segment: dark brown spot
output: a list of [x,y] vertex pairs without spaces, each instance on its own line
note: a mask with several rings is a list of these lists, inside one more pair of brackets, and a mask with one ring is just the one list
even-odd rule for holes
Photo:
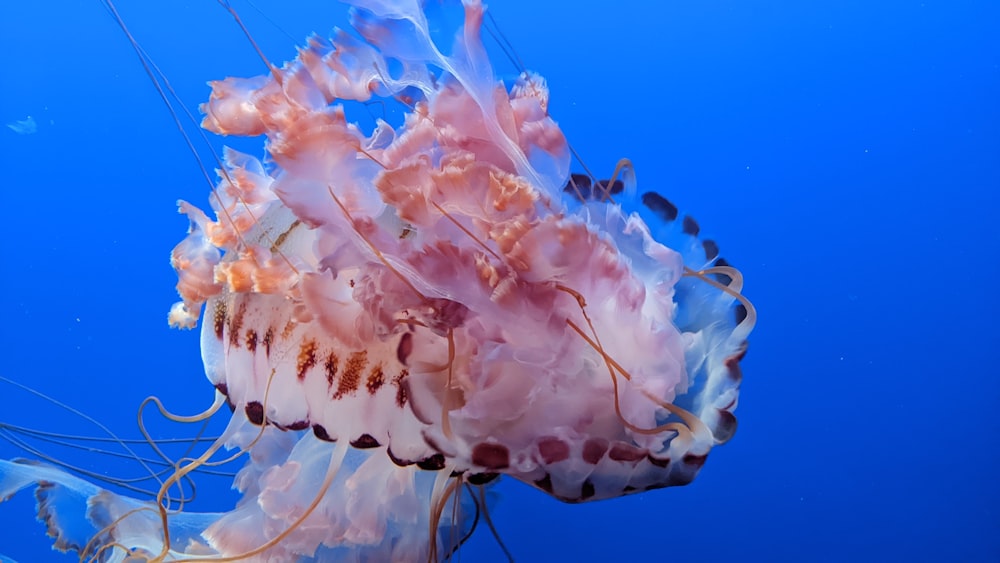
[[240,336],[247,309],[247,302],[241,299],[236,314],[229,319],[229,335],[230,345],[238,349],[241,345]]
[[553,490],[551,481],[551,477],[547,472],[544,477],[540,479],[535,481],[534,484],[540,489],[552,495]]
[[674,221],[677,217],[678,213],[677,207],[664,197],[654,192],[647,192],[642,195],[642,203],[661,219],[668,222]]
[[366,381],[366,387],[369,393],[373,395],[382,387],[385,382],[385,379],[381,363],[379,363],[370,371]]
[[738,303],[734,310],[734,315],[736,324],[740,324],[746,319],[747,315],[747,310],[743,303]]
[[314,436],[319,439],[323,441],[330,442],[335,442],[335,440],[330,437],[327,431],[323,426],[318,424],[314,424],[312,428]]
[[591,193],[591,180],[589,176],[582,174],[572,173],[564,188],[564,192],[575,195],[585,200],[590,199]]
[[718,256],[719,252],[718,245],[714,241],[706,239],[702,241],[702,245],[706,255],[706,260],[710,261],[714,259]]
[[469,475],[467,478],[468,483],[474,485],[483,485],[491,482],[497,479],[500,475],[499,473],[489,472],[487,473],[478,473]]
[[324,363],[324,368],[328,385],[328,389],[332,388],[335,379],[337,374],[339,359],[335,353],[331,352],[327,357]]
[[351,354],[346,363],[342,374],[338,382],[338,388],[333,397],[334,399],[338,399],[348,394],[353,394],[359,388],[361,381],[361,374],[367,363],[367,351],[360,351]]
[[256,401],[252,401],[247,403],[244,410],[248,420],[255,425],[260,426],[264,424],[264,418],[263,405]]
[[550,436],[539,438],[538,445],[539,453],[542,459],[543,463],[548,464],[556,463],[564,460],[569,457],[570,449],[568,444],[558,438]]
[[698,455],[689,453],[685,455],[682,459],[683,463],[696,470],[701,468],[707,460],[707,454]]
[[564,187],[564,192],[571,194],[584,201],[588,200],[601,201],[607,200],[608,196],[619,194],[624,190],[624,182],[617,179],[612,182],[607,179],[592,182],[589,176],[581,174],[572,174]]
[[668,486],[681,486],[689,484],[693,481],[697,474],[699,468],[685,465],[683,465],[673,470],[668,483],[650,485],[646,490],[651,490],[654,488],[660,488]]
[[742,350],[736,354],[726,358],[724,362],[728,370],[728,377],[736,383],[740,383],[742,378],[742,372],[739,363],[746,354],[746,342],[744,342]]
[[229,393],[228,392],[228,387],[226,383],[219,383],[215,385],[215,387],[219,392],[228,397]]
[[700,228],[697,222],[691,217],[686,215],[683,219],[682,226],[683,233],[693,236],[697,236],[700,232]]
[[666,468],[670,464],[671,460],[669,457],[657,457],[653,454],[649,454],[648,458],[651,464],[658,467],[662,468]]
[[595,465],[601,460],[608,448],[608,441],[602,438],[591,438],[586,441],[583,447],[582,457],[585,462]]
[[274,340],[274,332],[273,327],[269,327],[265,333],[263,340],[263,344],[265,345],[265,354],[269,359],[271,352],[271,347]]
[[445,465],[445,457],[439,453],[431,456],[425,459],[417,461],[417,466],[422,469],[430,471],[437,471],[443,469]]
[[253,329],[248,329],[246,333],[246,347],[251,353],[255,352],[258,341],[258,337],[257,332]]
[[582,485],[581,490],[580,500],[586,500],[592,498],[595,494],[595,488],[592,482],[587,478]]
[[315,340],[308,340],[300,345],[297,361],[297,376],[300,381],[304,380],[307,372],[315,366],[317,362],[316,354],[317,344]]
[[606,195],[616,195],[621,193],[624,189],[624,182],[616,178],[609,186],[609,180],[599,180],[596,184],[593,197],[600,202],[605,199]]
[[310,423],[305,420],[299,420],[282,428],[291,431],[300,431],[305,429],[309,427]]
[[[732,282],[732,278],[726,274],[718,273],[715,276],[716,280],[723,285],[728,286]],[[720,267],[729,267],[730,265],[726,259],[720,257],[715,261],[715,266]]]
[[613,460],[633,463],[643,459],[647,456],[648,450],[638,448],[630,444],[618,441],[614,443],[608,453],[608,457]]
[[380,443],[373,437],[369,434],[362,434],[360,437],[350,443],[351,446],[358,449],[365,449],[376,448],[380,446]]
[[407,386],[402,383],[409,374],[407,369],[403,369],[393,380],[393,384],[397,386],[396,405],[401,408],[406,405],[408,398]]
[[472,451],[471,461],[475,465],[489,469],[498,470],[509,467],[509,451],[507,447],[500,444],[483,442],[476,445]]
[[408,356],[412,353],[413,345],[412,338],[412,334],[408,332],[405,332],[400,339],[397,349],[397,359],[401,364],[406,365]]
[[401,459],[395,456],[390,447],[385,449],[388,456],[394,464],[400,467],[406,467],[414,464],[414,461],[406,460]]
[[718,412],[719,419],[716,425],[712,430],[715,440],[721,443],[730,440],[733,436],[737,428],[737,420],[734,414],[727,410],[719,409]]
[[567,187],[570,189],[576,188],[581,189],[589,189],[592,185],[590,176],[585,174],[573,173],[567,183]]
[[226,303],[221,299],[216,301],[213,316],[213,326],[216,337],[221,341],[223,338],[226,319]]

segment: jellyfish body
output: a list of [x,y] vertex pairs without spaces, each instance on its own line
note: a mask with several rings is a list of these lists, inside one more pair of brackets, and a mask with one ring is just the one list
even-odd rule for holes
[[[202,126],[219,134],[267,137],[267,163],[230,150],[211,200],[215,218],[182,201],[192,229],[172,255],[182,301],[170,311],[171,324],[192,328],[201,320],[203,361],[210,381],[233,410],[233,421],[219,443],[249,452],[250,461],[235,481],[245,500],[225,515],[169,514],[147,507],[128,515],[132,502],[42,466],[3,462],[0,495],[39,482],[62,495],[86,498],[98,545],[118,542],[167,560],[185,554],[241,555],[267,545],[269,555],[410,560],[444,555],[433,546],[467,527],[467,516],[441,514],[450,481],[460,477],[476,484],[506,474],[567,502],[604,499],[692,481],[712,447],[732,437],[740,378],[738,364],[755,317],[739,293],[742,281],[719,257],[716,243],[699,238],[697,224],[655,191],[640,194],[627,166],[624,180],[597,182],[569,173],[570,153],[566,139],[548,112],[548,90],[542,77],[525,72],[510,89],[496,80],[479,35],[485,8],[476,0],[463,2],[464,21],[451,46],[435,44],[419,3],[354,0],[351,24],[364,40],[339,30],[329,42],[312,36],[296,60],[262,78],[215,81]],[[367,132],[346,117],[345,102],[398,101],[409,108],[404,122],[395,128],[380,120]],[[70,517],[54,501],[41,509],[51,522]],[[165,547],[161,521],[178,527]]]

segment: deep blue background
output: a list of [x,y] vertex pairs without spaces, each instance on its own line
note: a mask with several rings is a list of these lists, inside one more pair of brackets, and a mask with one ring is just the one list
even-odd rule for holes
[[[512,481],[500,487],[494,518],[519,561],[585,560],[762,561],[1000,561],[1000,393],[997,279],[1000,275],[1000,9],[995,1],[730,0],[589,3],[495,0],[491,11],[529,66],[547,76],[552,92],[551,112],[591,168],[608,174],[620,156],[633,159],[642,188],[660,190],[692,214],[747,278],[746,292],[761,314],[746,361],[737,437],[714,453],[694,485],[589,505],[567,506]],[[125,436],[135,436],[135,408],[143,397],[157,393],[174,409],[193,413],[209,404],[213,392],[202,377],[196,334],[168,330],[165,315],[175,297],[168,253],[187,228],[173,206],[179,197],[204,205],[209,190],[133,53],[98,0],[0,4],[0,123],[34,116],[39,130],[28,136],[0,129],[2,216],[0,223],[0,372],[84,410]],[[122,0],[119,7],[134,32],[192,109],[207,96],[208,79],[261,74],[262,66],[226,12],[209,0],[152,3]],[[235,3],[270,58],[283,61],[306,33],[342,24],[344,7],[335,2],[257,3],[295,42],[245,4]],[[23,562],[56,560],[31,512],[32,496],[24,493],[0,507],[0,551]],[[92,427],[9,386],[0,386],[0,421],[91,434]],[[484,529],[464,553],[465,560],[498,560],[501,555]],[[90,455],[87,467],[111,474],[123,470],[120,461]],[[514,67],[498,58],[498,70],[512,76]],[[18,453],[0,444],[0,458]]]

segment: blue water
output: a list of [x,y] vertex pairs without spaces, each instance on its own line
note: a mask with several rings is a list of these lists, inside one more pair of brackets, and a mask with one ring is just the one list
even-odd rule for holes
[[[497,1],[491,11],[527,65],[549,78],[552,113],[590,168],[608,175],[619,157],[633,159],[641,187],[662,192],[693,215],[746,277],[746,291],[761,315],[746,357],[737,436],[713,453],[694,485],[572,507],[514,482],[502,484],[493,516],[517,561],[1000,561],[1000,378],[997,374],[1000,259],[1000,4],[994,1],[849,1],[573,2]],[[165,315],[175,296],[168,252],[183,236],[188,222],[174,212],[177,198],[206,204],[208,187],[126,40],[97,0],[4,3],[0,6],[0,123],[34,118],[35,133],[0,128],[2,174],[0,373],[77,407],[126,437],[137,437],[135,411],[144,396],[158,394],[172,409],[190,414],[209,406],[213,391],[203,378],[196,334],[168,330]],[[260,74],[263,66],[227,13],[214,3],[121,1],[122,16],[191,109],[206,98],[209,79]],[[235,3],[268,57],[283,61],[306,34],[344,23],[338,3],[257,1],[274,25],[243,2]],[[42,525],[33,520],[33,496],[24,492],[0,507],[0,552],[22,562],[70,560],[49,550]],[[0,387],[0,422],[91,435],[100,431],[59,408],[5,384]],[[67,451],[62,457],[102,474],[130,473],[121,459]],[[462,554],[466,561],[501,560],[502,554],[483,529]],[[231,501],[224,478],[199,491],[207,505]],[[190,428],[156,424],[160,436],[190,434]],[[0,459],[22,454],[4,442]],[[513,64],[497,64],[513,77]]]

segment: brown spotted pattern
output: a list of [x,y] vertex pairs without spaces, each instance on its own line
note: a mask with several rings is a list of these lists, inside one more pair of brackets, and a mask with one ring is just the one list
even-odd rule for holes
[[397,387],[396,404],[399,408],[403,408],[406,404],[408,399],[406,386],[403,383],[405,379],[409,374],[408,370],[404,368],[400,372],[393,380],[393,384]]
[[239,348],[241,344],[240,340],[241,332],[247,309],[246,301],[241,301],[237,309],[236,314],[229,317],[229,341],[230,345],[236,348]]
[[[408,391],[405,383],[409,373],[407,369],[391,361],[395,368],[389,368],[386,361],[376,359],[366,350],[350,352],[336,351],[328,347],[321,339],[296,336],[299,325],[289,319],[262,326],[251,321],[253,304],[248,302],[246,296],[233,294],[230,299],[217,299],[210,307],[213,314],[211,328],[219,341],[224,343],[227,349],[244,349],[252,355],[261,354],[271,360],[272,354],[292,345],[295,377],[300,383],[314,375],[325,380],[331,401],[357,395],[362,387],[368,391],[365,395],[375,397],[387,384],[395,387],[394,404],[401,409],[408,404]],[[307,419],[293,420],[274,420],[264,412],[263,399],[258,388],[245,398],[242,410],[247,419],[255,425],[268,425],[282,430],[299,431],[311,428],[317,439],[331,441],[336,440],[324,426]],[[402,464],[417,465],[427,469],[438,469],[445,466],[445,458],[441,453],[421,459],[400,460]],[[413,336],[405,332],[396,343],[395,355],[404,360],[412,352]],[[358,448],[375,448],[386,446],[371,434],[366,433],[352,439],[352,446]],[[228,384],[224,380],[216,383],[216,388],[225,395],[231,409],[239,408],[230,396]]]
[[324,368],[326,380],[329,388],[331,389],[336,378],[338,368],[339,360],[338,356],[332,351],[328,354],[324,364]]
[[220,299],[216,301],[213,313],[213,329],[217,339],[221,341],[223,338],[227,315],[226,308],[226,304],[225,300]]
[[378,390],[385,384],[385,378],[382,364],[378,363],[372,368],[366,380],[366,387],[370,395],[375,395]]
[[246,349],[252,353],[255,353],[258,341],[258,335],[256,331],[252,328],[247,330],[246,335]]
[[265,355],[269,358],[271,354],[271,350],[274,340],[274,333],[273,328],[269,327],[266,331],[263,339],[263,343],[265,347]]
[[357,391],[361,383],[361,375],[368,362],[367,357],[367,351],[362,350],[357,352],[352,353],[345,363],[344,369],[339,379],[337,389],[333,396],[335,400],[343,397],[348,394],[352,394]]
[[317,364],[317,342],[314,340],[308,340],[300,344],[299,352],[297,358],[296,371],[297,377],[300,381],[304,380],[307,372]]

